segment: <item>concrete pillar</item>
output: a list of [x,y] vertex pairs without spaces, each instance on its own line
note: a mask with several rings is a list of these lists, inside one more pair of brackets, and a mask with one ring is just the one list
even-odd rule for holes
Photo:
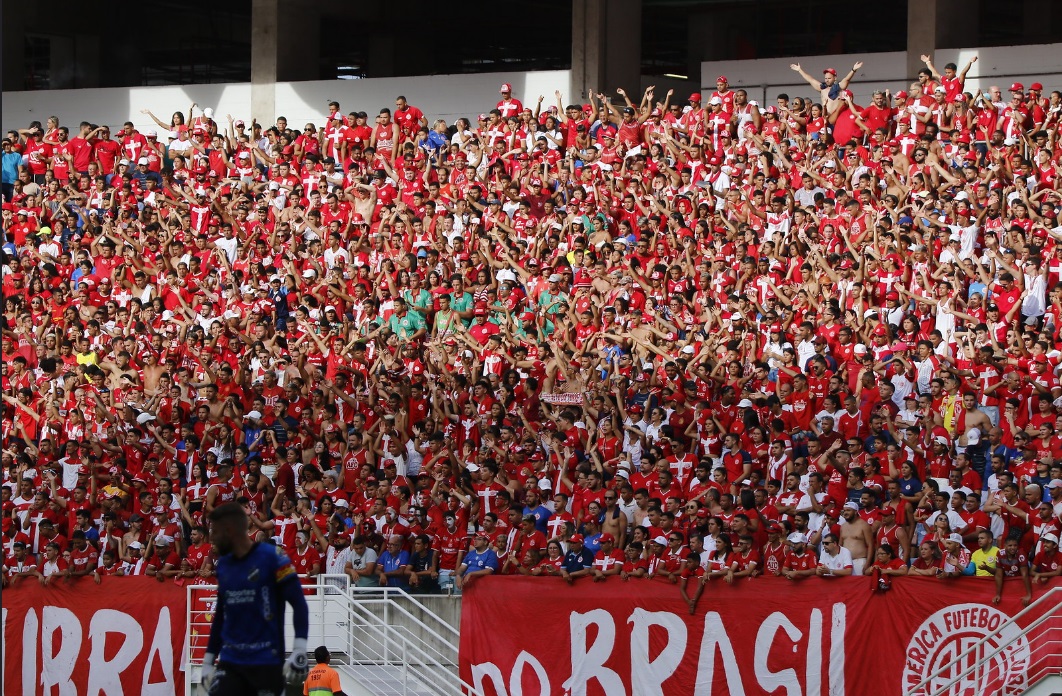
[[320,13],[309,0],[252,0],[251,53],[251,92],[252,114],[262,124],[271,124],[276,116],[275,82],[317,79],[319,68]]
[[279,40],[279,0],[252,0],[251,45],[251,110],[253,118],[264,125],[272,124],[276,115],[275,102],[275,83],[277,79],[277,47]]
[[920,58],[923,54],[933,56],[937,46],[938,4],[937,0],[908,0],[907,55],[907,80],[913,80],[921,68],[926,67]]
[[617,87],[623,87],[636,102],[641,70],[641,0],[573,0],[572,13],[572,95],[565,95],[566,103],[585,103],[588,88],[612,95]]

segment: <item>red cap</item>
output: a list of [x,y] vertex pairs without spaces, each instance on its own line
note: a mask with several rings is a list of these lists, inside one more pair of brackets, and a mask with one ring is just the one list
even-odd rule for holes
[[583,543],[584,539],[583,535],[579,534],[573,534],[569,539],[569,543]]
[[837,75],[837,70],[833,68],[828,68],[824,70],[824,74],[831,74],[835,76]]
[[728,83],[728,79],[725,75],[721,75],[716,78],[716,82],[719,83],[719,82]]
[[1043,90],[1043,86],[1040,82],[1035,82],[1030,85],[1029,90],[1032,91],[1041,91]]
[[694,92],[689,96],[688,100],[695,102],[700,102],[702,98],[701,92]]
[[1012,92],[1023,92],[1024,88],[1023,84],[1019,82],[1013,82],[1009,89]]
[[601,544],[610,543],[615,543],[615,537],[609,533],[605,533],[600,536],[599,541]]
[[888,301],[899,301],[899,295],[896,291],[891,291],[886,294],[885,299]]
[[905,90],[901,90],[897,92],[896,92],[894,96],[894,98],[901,98],[905,99],[909,96],[908,95]]
[[512,92],[512,87],[510,83],[503,83],[500,88],[499,92],[502,93]]
[[707,508],[699,508],[696,514],[697,517],[703,519],[707,518],[711,515]]

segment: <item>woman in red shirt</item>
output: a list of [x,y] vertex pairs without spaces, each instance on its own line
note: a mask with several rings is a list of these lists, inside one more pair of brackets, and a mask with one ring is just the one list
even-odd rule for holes
[[908,567],[902,559],[898,558],[894,549],[888,544],[883,544],[876,550],[874,563],[871,567],[869,574],[871,578],[873,589],[885,591],[891,588],[891,577],[908,575]]

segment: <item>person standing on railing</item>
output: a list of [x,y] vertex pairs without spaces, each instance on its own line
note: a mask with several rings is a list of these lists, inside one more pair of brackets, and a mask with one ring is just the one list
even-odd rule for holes
[[[217,565],[218,588],[216,609],[209,640],[201,669],[201,680],[208,694],[223,696],[282,694],[286,683],[306,674],[307,662],[306,648],[309,624],[308,607],[294,568],[286,553],[278,547],[251,541],[247,534],[248,515],[238,503],[223,503],[210,512],[211,540],[221,556]],[[285,604],[292,606],[295,636],[291,654],[285,662],[284,629]]]
[[317,663],[308,673],[302,692],[304,696],[346,696],[342,690],[340,678],[336,670],[329,666],[330,654],[325,645],[315,648],[314,656]]

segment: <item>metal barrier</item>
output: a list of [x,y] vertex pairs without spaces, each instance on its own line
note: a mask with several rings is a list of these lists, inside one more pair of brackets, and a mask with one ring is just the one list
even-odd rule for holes
[[939,696],[992,696],[996,694],[1020,694],[1048,676],[1062,676],[1062,587],[1053,587],[1027,607],[935,669],[908,693],[912,695]]
[[[310,613],[309,646],[327,645],[332,653],[334,668],[344,672],[368,690],[379,695],[451,694],[455,696],[479,693],[473,687],[460,681],[458,671],[458,647],[459,631],[409,594],[397,588],[351,587],[347,575],[320,575],[304,586]],[[193,685],[200,683],[199,670],[209,635],[217,585],[194,585],[188,587],[187,614],[186,696],[192,696]],[[293,630],[290,620],[285,627],[286,643],[291,644]],[[395,625],[398,618],[403,625]]]

